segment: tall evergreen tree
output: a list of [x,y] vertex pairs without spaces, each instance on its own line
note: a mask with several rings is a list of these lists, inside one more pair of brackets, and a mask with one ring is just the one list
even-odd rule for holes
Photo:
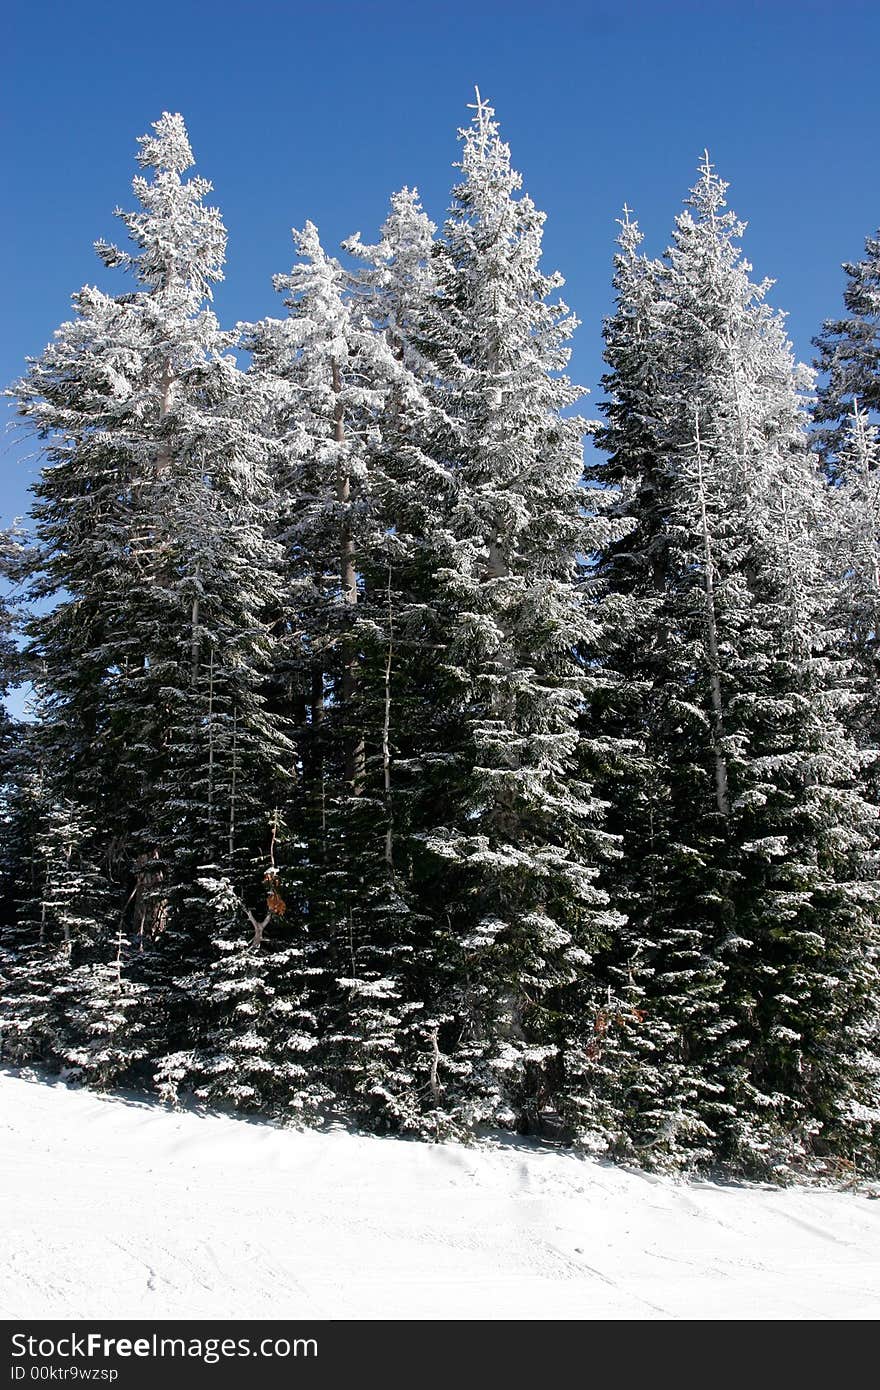
[[420,295],[432,230],[409,192],[397,196],[378,247],[357,247],[369,266],[354,280],[323,249],[312,224],[295,236],[302,260],[289,275],[275,277],[290,312],[286,321],[267,320],[248,330],[256,392],[264,399],[266,428],[276,451],[278,533],[284,552],[288,589],[278,622],[287,642],[285,685],[277,694],[292,712],[300,731],[301,779],[287,816],[299,851],[290,865],[308,935],[293,958],[282,961],[286,984],[276,991],[277,1008],[294,1010],[310,1027],[300,1035],[309,1052],[306,1090],[297,1103],[306,1108],[343,1106],[375,1125],[417,1125],[414,1072],[402,1058],[418,1001],[407,1000],[403,979],[415,958],[410,910],[395,861],[391,779],[393,729],[391,715],[395,625],[407,626],[396,569],[411,549],[400,505],[403,417],[418,397],[410,357],[409,321]]
[[598,689],[585,720],[588,733],[605,738],[599,787],[610,803],[609,827],[622,836],[622,853],[606,881],[628,921],[596,963],[606,991],[582,1056],[585,1092],[580,1127],[582,1143],[659,1165],[682,1166],[710,1159],[713,1132],[705,1113],[717,1091],[715,1056],[724,1029],[720,1022],[721,969],[712,952],[719,895],[718,808],[713,782],[706,783],[707,714],[694,701],[695,646],[705,644],[705,605],[692,593],[702,569],[691,517],[683,527],[679,457],[660,444],[663,417],[660,396],[673,369],[664,350],[667,331],[662,266],[640,254],[641,234],[627,211],[615,264],[616,313],[605,324],[608,402],[602,407],[609,422],[596,441],[610,456],[590,469],[593,505],[619,519],[618,535],[596,557],[595,582],[605,598],[608,624],[607,682]]
[[583,1148],[674,1170],[724,1165],[751,1174],[876,1167],[878,1156],[877,592],[876,247],[849,273],[848,318],[824,328],[819,406],[828,488],[807,443],[803,371],[738,246],[743,231],[707,158],[664,258],[649,261],[627,212],[615,264],[616,310],[606,325],[604,460],[584,472],[578,390],[565,374],[575,322],[540,263],[544,217],[522,190],[491,109],[478,95],[441,238],[410,188],[396,193],[376,244],[345,242],[354,270],[328,255],[312,222],[294,234],[299,262],[275,281],[288,313],[224,333],[209,305],[225,259],[225,230],[205,179],[185,177],[193,159],[182,118],[165,113],[141,143],[136,212],[119,213],[134,249],[97,244],[105,268],[125,271],[130,284],[113,297],[91,286],[12,394],[48,454],[35,494],[36,547],[0,535],[0,574],[29,574],[38,609],[23,656],[0,604],[0,695],[26,672],[37,688],[37,722],[17,727],[0,712],[0,1051],[13,1061],[54,1061],[99,1087],[125,1078],[288,1119],[345,1119],[434,1136],[494,1125],[561,1128]]
[[851,452],[848,448],[849,419],[855,399],[865,411],[880,412],[880,235],[879,231],[866,239],[864,257],[859,261],[842,265],[846,276],[843,317],[826,320],[814,344],[819,350],[816,365],[821,375],[813,416],[819,425],[818,440],[825,468],[832,480],[843,475]]
[[557,1079],[573,1021],[571,995],[580,1007],[589,984],[588,961],[595,939],[618,921],[595,882],[599,860],[610,851],[598,802],[576,768],[577,720],[591,680],[577,647],[593,652],[597,618],[576,583],[578,557],[594,549],[605,534],[605,522],[586,520],[582,500],[582,421],[562,414],[581,394],[563,374],[574,321],[563,303],[548,300],[563,282],[539,268],[544,217],[521,189],[491,109],[478,95],[473,122],[462,134],[461,177],[434,261],[437,289],[417,334],[417,344],[434,371],[423,451],[433,461],[434,515],[429,521],[431,622],[439,638],[424,721],[422,793],[413,812],[424,851],[413,875],[424,911],[431,916],[433,1011],[444,1019],[438,1034],[438,1089],[447,1110],[469,1123],[484,1121],[528,1128],[556,1104]]
[[15,527],[0,532],[0,584],[9,585],[10,597],[0,595],[0,930],[11,922],[14,916],[15,881],[19,871],[22,852],[22,827],[17,813],[18,795],[22,784],[26,757],[24,733],[19,722],[11,717],[6,702],[13,689],[24,677],[23,665],[14,635],[18,626],[11,595],[23,563],[24,547],[22,536]]
[[855,699],[847,714],[850,728],[866,756],[865,779],[875,804],[879,798],[877,755],[880,745],[880,703],[878,699],[878,637],[880,626],[880,437],[856,398],[846,430],[836,456],[839,472],[838,483],[827,490],[824,523],[826,561],[831,582],[837,586],[837,600],[834,612],[839,627],[841,656],[852,663]]
[[269,496],[260,436],[251,426],[243,377],[230,354],[235,338],[223,332],[206,302],[221,276],[226,234],[217,210],[205,204],[212,185],[202,178],[183,179],[193,157],[181,117],[166,113],[140,141],[137,212],[119,213],[135,252],[97,243],[104,266],[128,271],[136,288],[113,297],[88,286],[74,297],[76,313],[14,389],[21,413],[45,442],[49,462],[34,490],[38,542],[33,593],[53,606],[32,624],[30,653],[41,701],[43,769],[53,783],[52,804],[80,806],[95,839],[89,853],[104,875],[113,907],[105,923],[104,959],[115,960],[119,913],[135,951],[131,969],[150,982],[154,1054],[192,1019],[171,980],[203,958],[206,946],[197,881],[199,864],[220,861],[246,879],[258,850],[279,764],[289,760],[284,739],[264,718],[261,690],[269,652],[261,614],[274,589],[274,552],[262,529]]
[[609,1060],[625,1079],[622,1133],[650,1162],[703,1164],[714,1158],[775,1173],[825,1150],[848,1154],[863,1138],[855,1121],[872,1023],[875,817],[858,792],[859,757],[840,717],[850,695],[850,670],[836,655],[816,534],[822,492],[808,453],[797,373],[778,317],[763,303],[766,286],[753,286],[736,243],[743,227],[724,207],[724,190],[707,161],[662,265],[640,262],[634,229],[625,228],[618,274],[619,310],[606,328],[612,398],[601,442],[611,456],[598,480],[620,483],[633,525],[598,561],[599,577],[619,597],[610,664],[619,679],[596,709],[599,726],[629,739],[640,774],[638,796],[614,796],[613,826],[623,834],[622,885],[630,922],[606,968],[616,988],[626,981],[638,1024]]

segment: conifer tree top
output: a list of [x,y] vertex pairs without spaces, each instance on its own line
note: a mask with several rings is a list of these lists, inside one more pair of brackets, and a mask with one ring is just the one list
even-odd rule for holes
[[136,212],[116,211],[132,242],[142,251],[134,257],[114,245],[99,240],[94,247],[107,268],[120,267],[132,271],[142,286],[150,291],[186,286],[199,297],[211,299],[211,283],[222,281],[226,247],[226,230],[218,208],[206,205],[204,199],[214,189],[210,181],[200,176],[185,180],[180,176],[194,164],[194,158],[182,115],[165,112],[152,126],[152,132],[138,138],[138,163],[144,171],[155,171],[152,179],[140,173],[131,182],[140,207]]
[[511,168],[510,147],[501,139],[494,109],[482,99],[479,88],[475,88],[476,101],[468,107],[475,112],[469,127],[459,129],[459,136],[464,144],[461,161],[454,166],[460,168],[466,179],[472,180],[478,172],[483,183],[496,194],[503,192],[509,195],[521,188],[522,179],[519,173]]
[[[688,205],[696,209],[699,215],[710,220],[718,217],[727,205],[725,196],[730,184],[720,178],[710,160],[708,150],[704,149],[702,159],[698,167],[700,177],[692,188],[687,201]],[[726,215],[735,222],[738,228],[736,235],[741,235],[745,228],[745,223],[740,223],[731,212]]]
[[137,138],[141,149],[137,157],[140,166],[180,174],[193,165],[195,161],[182,115],[178,113],[163,112],[161,118],[152,124],[153,134],[146,134]]

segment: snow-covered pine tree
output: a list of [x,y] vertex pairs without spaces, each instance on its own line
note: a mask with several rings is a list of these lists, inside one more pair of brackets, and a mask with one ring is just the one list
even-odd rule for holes
[[11,718],[6,702],[9,692],[23,678],[23,665],[13,635],[17,627],[11,595],[23,561],[22,537],[14,527],[0,532],[0,736],[0,1057],[20,1059],[40,1053],[44,1031],[49,1031],[49,1009],[37,981],[29,982],[28,975],[33,953],[29,954],[35,935],[29,924],[21,922],[21,898],[30,896],[31,849],[34,837],[30,742],[26,725]]
[[391,814],[391,685],[396,625],[402,606],[394,568],[409,544],[389,508],[390,477],[380,460],[402,462],[391,440],[415,394],[406,332],[432,230],[409,193],[398,197],[378,248],[359,248],[373,265],[354,281],[324,250],[312,223],[295,236],[302,262],[275,283],[287,295],[288,319],[253,325],[246,334],[254,355],[252,374],[275,452],[278,528],[286,563],[286,606],[278,617],[286,644],[276,697],[299,725],[301,779],[286,816],[300,852],[295,867],[308,938],[297,950],[299,989],[285,966],[285,987],[275,989],[279,1007],[296,1008],[322,1036],[317,1049],[309,1032],[310,1090],[294,1103],[312,1110],[323,1095],[372,1125],[412,1126],[417,1110],[410,1067],[403,1060],[403,1038],[419,1005],[406,999],[400,971],[415,954],[399,937],[411,931],[410,913],[393,860]]
[[[612,663],[594,683],[582,714],[582,758],[607,796],[606,825],[611,833],[623,834],[629,804],[649,803],[656,794],[658,769],[652,765],[640,727],[642,705],[649,687],[647,673],[641,682],[636,678],[632,658],[641,646],[640,632],[651,623],[641,548],[629,534],[652,509],[651,442],[640,413],[654,361],[653,339],[656,335],[657,268],[639,253],[642,236],[626,208],[615,263],[616,316],[605,322],[606,358],[616,371],[603,380],[615,394],[603,408],[612,420],[613,441],[601,441],[612,457],[587,456],[585,507],[618,523],[597,550],[583,558],[589,593],[601,601]],[[597,943],[592,966],[597,988],[585,994],[580,1015],[566,1050],[561,1110],[579,1147],[589,1152],[625,1154],[633,1151],[633,1117],[644,1097],[662,1095],[659,1074],[651,1075],[649,1062],[656,1049],[644,1030],[638,914],[632,924],[629,915],[642,894],[642,867],[630,856],[606,863],[601,880],[613,886],[613,904],[625,915],[615,930]],[[635,645],[625,678],[620,648],[631,633]],[[643,1041],[646,1055],[639,1057],[638,1042]]]
[[[825,527],[829,573],[839,585],[837,615],[841,633],[842,655],[853,663],[858,697],[849,713],[849,723],[860,747],[870,756],[880,748],[880,552],[880,434],[856,400],[836,456],[839,476],[838,485],[827,489]],[[866,764],[865,775],[873,801],[880,800],[877,762],[873,756]]]
[[539,269],[544,217],[524,195],[490,107],[478,95],[472,124],[462,132],[461,179],[433,263],[438,288],[418,329],[417,347],[433,369],[422,451],[431,459],[428,578],[429,614],[437,645],[422,696],[421,793],[411,812],[422,849],[411,876],[421,909],[431,920],[433,1013],[441,1018],[434,1075],[438,1104],[464,1124],[498,1123],[527,1129],[556,1105],[560,1054],[568,1044],[574,998],[578,1012],[590,987],[588,963],[597,938],[619,922],[595,881],[598,863],[610,849],[597,800],[577,770],[578,716],[592,679],[578,648],[593,655],[597,618],[576,583],[578,559],[605,538],[606,521],[586,519],[581,491],[583,422],[562,412],[581,395],[563,374],[575,320],[554,294],[562,280]]
[[[49,784],[41,769],[41,729],[30,722],[13,722],[3,702],[0,706],[0,1055],[14,1063],[63,1059],[70,1036],[65,1010],[72,954],[93,941],[100,894],[93,866],[89,861],[89,832],[73,803],[53,801]],[[0,701],[27,676],[27,664],[12,638],[20,624],[9,601],[0,603]],[[28,570],[27,548],[18,528],[0,533],[0,575],[13,591]]]
[[818,425],[817,438],[825,469],[831,479],[840,477],[847,461],[842,455],[852,456],[848,447],[849,421],[855,398],[864,412],[880,413],[880,234],[866,237],[864,257],[858,262],[842,264],[847,279],[844,289],[844,317],[826,320],[814,344],[819,350],[815,364],[821,375],[814,407],[814,418]]
[[16,527],[0,531],[0,659],[0,932],[14,920],[15,881],[18,875],[22,851],[21,826],[16,811],[26,758],[24,733],[19,722],[11,717],[6,703],[11,690],[23,680],[23,665],[14,637],[18,625],[12,600],[4,594],[8,585],[11,592],[23,561],[23,539]]
[[[72,1064],[77,1073],[100,1085],[121,1075],[143,1055],[137,1040],[142,1027],[134,1017],[141,988],[122,978],[121,965],[128,946],[118,934],[116,979],[107,991],[100,946],[108,909],[106,880],[94,858],[96,835],[80,805],[53,797],[52,783],[37,766],[24,777],[18,789],[15,810],[26,849],[19,867],[15,921],[4,933],[4,983],[0,1030],[3,1056],[15,1062],[34,1061]],[[39,748],[39,730],[30,741]]]
[[437,985],[436,906],[421,902],[416,882],[423,853],[424,778],[444,755],[436,726],[447,718],[436,679],[438,655],[446,641],[442,615],[436,603],[434,535],[442,509],[437,495],[448,491],[449,471],[428,452],[438,409],[432,398],[439,372],[422,350],[421,334],[437,292],[433,262],[435,228],[422,209],[416,191],[406,188],[393,195],[377,245],[367,246],[355,235],[344,248],[363,263],[349,281],[354,313],[362,313],[390,350],[392,371],[387,369],[370,460],[374,541],[361,555],[361,704],[367,741],[367,786],[382,815],[376,818],[370,866],[361,886],[368,929],[359,938],[351,1006],[353,1033],[360,1035],[361,1072],[356,1089],[379,1121],[437,1136],[450,1128],[450,1116],[441,1102],[439,1033],[450,1022],[449,999]]
[[[715,1084],[707,1061],[718,1035],[720,971],[713,957],[717,807],[714,794],[706,804],[702,750],[706,735],[704,714],[692,706],[693,645],[703,637],[701,615],[687,612],[690,563],[679,552],[677,460],[662,449],[659,396],[664,387],[665,310],[662,265],[641,254],[642,233],[626,208],[615,263],[616,312],[605,322],[608,398],[602,407],[608,423],[596,439],[608,456],[588,469],[592,505],[622,520],[615,538],[596,555],[593,580],[606,605],[605,681],[597,688],[583,722],[602,752],[598,789],[609,800],[608,828],[622,837],[622,853],[603,878],[627,920],[595,962],[605,996],[570,1065],[579,1063],[581,1092],[573,1119],[581,1144],[660,1166],[687,1167],[711,1156],[711,1135],[703,1111]],[[695,767],[693,741],[701,751]]]
[[3,825],[4,891],[4,918],[0,932],[0,1057],[17,1065],[32,1060],[43,1061],[60,1056],[64,1038],[60,1012],[53,994],[54,989],[67,974],[69,962],[54,933],[47,940],[45,912],[40,903],[45,877],[37,845],[41,814],[40,780],[27,747],[14,777],[5,788]]
[[114,297],[88,286],[73,298],[76,312],[13,390],[21,413],[45,442],[49,462],[34,490],[38,542],[33,593],[53,606],[32,624],[30,649],[41,706],[43,753],[59,799],[78,803],[97,836],[96,861],[103,866],[113,907],[104,928],[103,963],[111,968],[117,957],[118,926],[136,943],[137,979],[152,983],[150,1051],[154,1057],[191,1029],[193,1009],[171,980],[205,958],[207,939],[197,885],[198,865],[219,862],[244,881],[258,852],[266,810],[276,801],[278,766],[291,756],[283,734],[264,719],[261,690],[270,653],[262,616],[274,593],[274,551],[262,528],[269,495],[261,437],[252,425],[243,378],[229,352],[234,343],[207,306],[212,284],[221,279],[226,236],[218,210],[205,204],[211,185],[201,177],[183,178],[193,158],[181,116],[166,113],[140,141],[137,211],[119,214],[135,249],[130,253],[99,241],[96,249],[106,267],[126,270],[135,287]]
[[866,1101],[865,1054],[872,1028],[875,818],[858,791],[859,757],[840,716],[851,696],[849,667],[838,659],[817,543],[821,488],[808,451],[798,373],[778,316],[763,303],[766,285],[753,286],[737,244],[743,226],[724,207],[724,186],[706,161],[662,266],[635,263],[631,232],[618,268],[619,310],[606,329],[612,398],[601,442],[610,455],[607,480],[623,484],[633,529],[599,559],[599,576],[620,601],[608,661],[618,680],[595,709],[600,729],[633,740],[648,794],[615,797],[611,825],[623,834],[622,890],[628,915],[627,953],[608,963],[615,987],[625,970],[640,1021],[618,1045],[631,1108],[622,1127],[645,1161],[680,1166],[720,1159],[751,1171],[782,1172],[823,1152],[850,1154],[865,1145],[853,1109]]
[[417,405],[425,407],[417,385],[433,373],[419,349],[419,335],[426,307],[437,286],[432,265],[436,228],[422,208],[417,189],[405,187],[391,196],[389,214],[381,228],[379,240],[375,245],[364,244],[358,232],[343,244],[346,252],[363,263],[348,279],[354,311],[363,313],[374,328],[382,333],[397,360],[405,364],[412,376],[394,378],[394,406],[402,414],[408,405],[406,390],[415,388]]
[[205,1023],[198,1047],[168,1055],[163,1062],[160,1091],[168,1099],[176,1098],[182,1087],[191,1090],[200,1099],[288,1118],[318,1118],[331,1096],[321,1089],[309,1056],[316,1045],[315,1016],[303,1003],[303,959],[308,941],[301,919],[286,924],[287,904],[282,895],[282,867],[277,860],[285,832],[277,809],[271,816],[264,880],[265,904],[256,910],[235,890],[229,878],[208,870],[199,884],[215,912],[214,956],[200,985]]
[[[731,622],[726,659],[728,694],[719,701],[731,781],[729,834],[735,851],[734,932],[721,943],[728,969],[726,993],[742,1056],[726,1080],[729,1111],[723,1154],[728,1161],[772,1169],[825,1154],[872,1163],[870,1128],[854,1117],[863,1101],[876,1099],[865,1053],[875,1029],[876,973],[873,961],[878,905],[876,878],[877,816],[861,797],[859,754],[846,728],[853,691],[852,666],[841,658],[821,562],[819,530],[824,489],[808,450],[803,392],[810,379],[796,365],[779,316],[763,303],[762,285],[750,314],[737,315],[734,305],[748,299],[746,262],[731,277],[731,313],[714,350],[717,363],[726,348],[729,383],[710,431],[696,419],[689,471],[702,470],[703,441],[729,476],[733,494],[724,503],[728,524],[741,512],[735,543],[751,603],[748,626]],[[731,257],[731,236],[740,235],[734,218],[722,214],[725,186],[712,174],[707,160],[694,197],[703,237],[681,225],[671,259],[673,295],[685,310],[680,342],[694,347],[689,322],[710,303],[708,283]]]

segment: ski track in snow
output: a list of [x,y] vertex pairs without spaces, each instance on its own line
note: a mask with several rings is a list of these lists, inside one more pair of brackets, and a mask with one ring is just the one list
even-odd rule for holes
[[754,1319],[869,1319],[880,1315],[880,1203],[864,1195],[807,1188],[778,1189],[679,1182],[587,1160],[551,1148],[513,1143],[495,1148],[408,1142],[335,1132],[300,1132],[228,1117],[173,1110],[133,1097],[111,1097],[0,1072],[0,1317],[13,1318],[111,1318]]

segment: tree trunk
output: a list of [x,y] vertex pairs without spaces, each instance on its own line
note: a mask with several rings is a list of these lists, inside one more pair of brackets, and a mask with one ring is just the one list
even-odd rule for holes
[[[341,690],[343,718],[347,726],[345,741],[345,778],[355,796],[361,792],[364,778],[365,752],[363,737],[353,728],[353,705],[357,687],[357,656],[353,639],[349,633],[344,639]],[[346,504],[341,525],[340,576],[343,602],[353,613],[358,601],[354,543],[348,506],[351,495],[350,473],[340,450],[337,477],[337,502]],[[337,399],[334,415],[334,441],[340,445],[344,444],[345,437],[339,366],[334,360],[332,368],[332,386]]]
[[[170,412],[175,382],[171,360],[167,358],[163,365],[162,376],[160,380],[161,393],[159,421],[161,426]],[[157,452],[157,475],[161,476],[169,471],[172,463],[172,455],[166,441],[163,439]]]
[[324,671],[320,666],[314,666],[311,675],[311,718],[310,773],[315,786],[320,808],[322,836],[326,835],[326,818],[324,756],[322,740],[322,730],[325,703],[324,686]]
[[391,566],[389,561],[387,596],[388,626],[388,642],[384,678],[384,712],[382,738],[383,780],[386,816],[385,859],[390,870],[393,866],[393,818],[390,743],[391,707],[391,681],[394,635],[392,596],[392,577]]
[[214,687],[214,650],[212,645],[209,655],[209,674],[207,716],[208,757],[208,813],[209,829],[212,833],[213,840],[214,815],[213,805],[214,787],[214,714],[213,709]]
[[723,816],[729,816],[728,774],[724,747],[724,730],[721,676],[718,651],[713,558],[708,523],[703,475],[702,448],[699,424],[699,407],[695,411],[695,439],[698,470],[699,496],[704,557],[704,585],[712,715],[712,742],[717,806]]
[[[193,692],[197,689],[200,665],[200,650],[199,629],[200,607],[199,598],[197,594],[193,599],[191,611],[191,676]],[[199,577],[197,573],[197,583]]]
[[238,724],[238,710],[234,707],[233,714],[231,776],[229,807],[228,848],[230,861],[234,859],[235,849],[236,825],[236,807],[238,756],[237,734]]

